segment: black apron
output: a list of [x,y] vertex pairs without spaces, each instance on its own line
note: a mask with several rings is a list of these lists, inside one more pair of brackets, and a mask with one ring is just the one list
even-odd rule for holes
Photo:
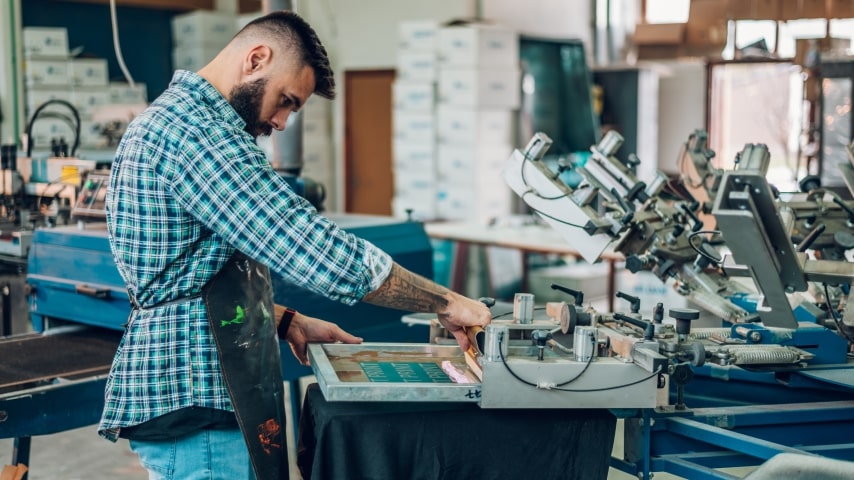
[[271,279],[268,268],[238,252],[231,257],[225,266],[202,290],[208,316],[220,359],[220,364],[235,413],[246,443],[257,480],[288,479],[288,466],[285,433],[284,394],[279,345],[274,314]]

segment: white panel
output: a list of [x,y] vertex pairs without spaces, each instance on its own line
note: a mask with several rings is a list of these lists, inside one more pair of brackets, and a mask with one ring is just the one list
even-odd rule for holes
[[670,173],[678,172],[677,160],[682,146],[694,129],[706,129],[706,65],[700,61],[673,61],[656,63],[659,76],[658,104],[658,170]]
[[520,34],[542,37],[561,38],[576,38],[582,40],[589,51],[592,44],[592,34],[590,24],[592,16],[591,9],[591,1],[583,0],[568,1],[564,0],[538,0],[523,2],[516,0],[483,0],[483,12],[484,18],[508,27],[517,29]]

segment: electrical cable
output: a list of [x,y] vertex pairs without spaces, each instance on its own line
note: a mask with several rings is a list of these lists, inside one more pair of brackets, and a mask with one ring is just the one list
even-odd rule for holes
[[[499,314],[495,315],[491,317],[493,320],[504,316],[510,315],[514,313],[514,311],[508,311],[510,312],[506,312]],[[534,307],[533,311],[541,311],[547,309],[544,307]]]
[[[619,389],[645,382],[655,377],[661,373],[662,369],[659,367],[656,371],[649,375],[635,381],[619,385],[587,389],[576,389],[560,388],[575,381],[583,375],[588,369],[596,355],[591,355],[584,367],[580,372],[570,379],[564,382],[558,383],[553,386],[548,387],[547,389],[565,392],[573,392],[577,393],[607,391]],[[521,377],[509,367],[503,354],[502,343],[502,339],[499,339],[498,346],[499,355],[503,364],[507,370],[515,379],[524,384],[538,388],[542,388],[537,384],[526,380]],[[595,338],[591,336],[591,341],[595,343]]]
[[[539,388],[539,384],[530,382],[522,378],[509,367],[503,354],[502,343],[502,339],[499,338],[499,346],[498,344],[499,355],[504,366],[511,375],[519,381],[527,385]],[[561,387],[575,381],[579,378],[586,372],[593,360],[594,355],[591,355],[584,367],[578,374],[564,382],[558,383],[548,389],[554,389],[557,387]],[[594,339],[591,334],[591,341],[595,343],[595,337]]]
[[602,387],[598,388],[586,389],[579,389],[553,388],[555,390],[566,392],[577,392],[575,393],[594,392],[605,391],[628,387],[647,381],[655,377],[661,373],[662,370],[660,366],[656,371],[649,375],[638,380],[616,386]]
[[34,143],[32,137],[32,129],[33,125],[44,109],[50,105],[56,104],[64,106],[72,112],[75,122],[75,136],[71,151],[70,153],[72,157],[76,156],[77,149],[80,141],[80,131],[81,123],[78,111],[72,104],[64,100],[56,99],[50,99],[41,104],[34,112],[29,121],[26,128],[27,142],[27,157],[32,157],[32,151]]
[[720,234],[721,232],[717,230],[699,230],[699,231],[688,233],[687,238],[688,242],[692,249],[700,255],[706,258],[716,265],[720,265],[721,259],[713,257],[705,252],[701,251],[695,244],[693,240],[694,237],[701,234]]
[[529,153],[532,148],[539,144],[539,137],[536,143],[530,146],[522,153],[523,159],[520,166],[520,176],[524,186],[529,189],[522,195],[523,199],[526,193],[531,193],[544,200],[556,200],[567,197],[568,193],[553,197],[545,197],[531,187],[528,183],[525,174],[525,166],[527,162],[533,163],[533,161],[530,157]]
[[[520,196],[523,201],[528,194],[532,194],[543,200],[549,201],[558,200],[563,198],[567,198],[569,194],[565,193],[557,196],[549,197],[544,196],[528,184],[525,172],[525,166],[527,162],[534,163],[529,154],[530,150],[539,143],[532,144],[522,154],[523,159],[520,166],[520,175],[523,185],[528,189]],[[584,226],[569,222],[553,216],[533,207],[529,205],[527,206],[535,213],[542,216],[564,225],[580,229],[584,229]]]
[[118,26],[116,10],[116,0],[110,0],[110,6],[111,20],[113,43],[114,49],[119,66],[128,83],[131,88],[135,88],[135,83],[124,61],[121,50],[118,33]]

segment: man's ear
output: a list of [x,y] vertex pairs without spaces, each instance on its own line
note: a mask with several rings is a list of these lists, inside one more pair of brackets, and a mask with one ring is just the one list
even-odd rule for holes
[[271,49],[265,45],[257,45],[248,51],[244,58],[242,73],[247,76],[250,76],[269,66],[271,61],[272,53]]

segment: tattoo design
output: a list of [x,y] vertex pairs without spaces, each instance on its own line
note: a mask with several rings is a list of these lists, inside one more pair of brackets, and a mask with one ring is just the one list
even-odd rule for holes
[[370,303],[396,309],[420,312],[441,312],[447,307],[448,301],[445,295],[450,292],[445,288],[421,276],[409,271],[394,263],[391,273],[381,287],[367,295],[364,300]]

